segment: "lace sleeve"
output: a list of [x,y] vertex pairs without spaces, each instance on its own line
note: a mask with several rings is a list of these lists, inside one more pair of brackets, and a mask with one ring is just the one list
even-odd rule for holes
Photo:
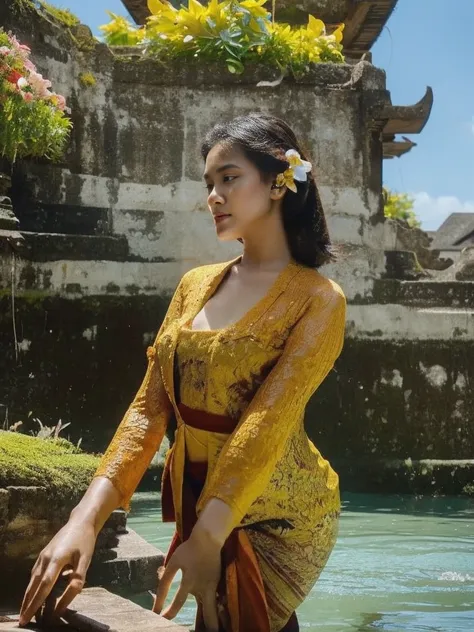
[[341,290],[332,284],[323,293],[311,297],[288,338],[280,358],[258,390],[220,454],[218,461],[199,502],[198,511],[202,509],[211,497],[219,498],[232,508],[235,526],[239,524],[254,501],[262,494],[269,482],[277,463],[282,457],[289,437],[302,418],[308,400],[329,373],[342,349],[344,334],[346,302]]
[[93,477],[103,476],[109,478],[120,494],[120,506],[129,511],[130,500],[144,473],[161,443],[172,412],[172,406],[163,384],[160,366],[156,356],[156,351],[161,334],[171,321],[180,316],[182,308],[184,276],[171,301],[168,311],[152,346],[147,349],[148,365],[144,379],[135,397],[123,418]]

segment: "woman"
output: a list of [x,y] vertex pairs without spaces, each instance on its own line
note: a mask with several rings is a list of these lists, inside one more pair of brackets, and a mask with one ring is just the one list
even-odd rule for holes
[[178,423],[173,446],[167,457],[162,486],[163,519],[176,521],[176,531],[159,584],[153,610],[161,612],[174,575],[182,569],[181,586],[163,615],[171,620],[191,593],[198,601],[196,630],[243,632],[287,632],[299,629],[295,612],[319,576],[335,543],[340,507],[337,475],[304,433],[303,419],[306,403],[330,371],[341,350],[344,336],[345,300],[340,288],[315,270],[333,258],[329,237],[310,163],[304,160],[294,133],[282,119],[254,113],[214,127],[202,146],[209,209],[213,216],[219,240],[240,240],[245,247],[242,255],[228,262],[199,267],[183,275],[153,346],[148,349],[149,366],[143,382],[99,466],[93,482],[66,525],[39,556],[24,600],[20,622],[24,625],[44,601],[65,565],[72,569],[67,590],[53,607],[60,614],[82,588],[97,534],[112,510],[119,506],[126,508],[145,470],[159,446],[173,413]]

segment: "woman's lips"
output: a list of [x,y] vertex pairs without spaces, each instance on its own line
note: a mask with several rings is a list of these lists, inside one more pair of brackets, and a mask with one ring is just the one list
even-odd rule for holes
[[218,215],[214,216],[214,221],[217,223],[231,216],[228,214],[220,214],[222,215]]

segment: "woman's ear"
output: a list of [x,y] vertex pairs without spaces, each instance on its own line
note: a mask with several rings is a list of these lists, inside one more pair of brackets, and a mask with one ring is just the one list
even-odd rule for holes
[[284,196],[286,192],[286,186],[282,185],[283,186],[279,186],[275,183],[273,183],[271,187],[270,194],[271,199],[274,200],[281,200]]

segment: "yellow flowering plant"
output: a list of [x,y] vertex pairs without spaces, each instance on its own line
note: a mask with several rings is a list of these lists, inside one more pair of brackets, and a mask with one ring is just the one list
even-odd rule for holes
[[306,72],[312,63],[329,62],[338,63],[344,61],[342,50],[343,24],[332,33],[327,34],[324,22],[309,15],[308,24],[300,28],[274,22],[271,14],[264,7],[266,0],[210,0],[206,6],[195,0],[188,0],[188,5],[177,8],[165,0],[148,0],[148,7],[151,13],[145,25],[139,28],[133,27],[127,19],[111,14],[111,22],[101,27],[108,45],[144,45],[148,54],[164,61],[180,58],[186,58],[211,62],[216,61],[225,63],[231,73],[242,73],[246,63],[258,64],[290,70],[296,75]]

